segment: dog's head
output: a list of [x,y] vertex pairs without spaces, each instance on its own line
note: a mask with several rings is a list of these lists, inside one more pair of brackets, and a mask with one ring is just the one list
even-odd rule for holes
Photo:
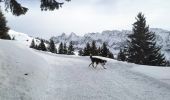
[[92,58],[92,54],[90,54],[90,58]]

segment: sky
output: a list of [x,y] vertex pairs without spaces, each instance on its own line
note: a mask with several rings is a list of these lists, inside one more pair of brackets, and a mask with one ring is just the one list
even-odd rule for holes
[[132,24],[136,21],[135,18],[139,12],[141,12],[145,14],[146,20],[148,25],[153,28],[162,28],[168,30],[170,30],[170,14],[169,12],[170,8],[169,3],[170,5],[170,0],[72,0],[71,2],[65,3],[61,9],[50,12],[42,12],[40,8],[40,0],[18,0],[23,4],[21,5],[25,6],[29,8],[29,10],[26,15],[18,17],[14,16],[10,13],[5,12],[5,15],[8,22],[8,26],[13,30],[17,31],[18,32],[22,32],[28,34],[32,36],[36,36],[44,38],[49,38],[52,36],[57,36],[63,33],[69,34],[69,33],[73,32],[77,34],[78,35],[82,35],[86,33],[93,32],[101,32],[104,30],[131,30],[132,28]]

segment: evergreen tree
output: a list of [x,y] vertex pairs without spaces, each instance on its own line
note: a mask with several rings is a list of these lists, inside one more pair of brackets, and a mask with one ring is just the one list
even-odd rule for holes
[[91,48],[89,42],[86,44],[86,46],[83,51],[83,53],[84,51],[83,56],[90,56],[91,52]]
[[[28,10],[28,8],[22,6],[18,1],[22,2],[19,0],[0,0],[0,4],[2,2],[4,2],[6,8],[4,9],[7,11],[9,11],[10,10],[13,15],[18,16],[26,14],[26,13]],[[64,1],[61,2],[60,0],[40,0],[40,7],[42,11],[47,11],[47,10],[51,11],[61,8],[64,3]],[[72,0],[64,0],[68,2]]]
[[68,51],[68,55],[74,55],[74,50],[73,43],[72,40],[69,44]]
[[38,50],[47,51],[47,49],[45,45],[43,40],[41,38],[41,41],[38,47]]
[[14,37],[13,35],[12,40],[15,40],[15,36]]
[[67,54],[68,53],[66,43],[64,43],[63,52],[65,54]]
[[101,52],[101,48],[100,46],[97,50],[97,52],[98,54],[96,55],[101,56],[102,56]]
[[95,56],[99,55],[98,54],[97,47],[96,46],[96,42],[94,41],[92,41],[91,50],[91,54]]
[[34,49],[39,50],[38,45],[37,46],[36,44]]
[[167,66],[170,67],[170,61],[167,61]]
[[140,12],[137,16],[136,20],[137,20],[133,25],[133,34],[129,35],[128,46],[128,61],[133,63],[147,65],[162,66],[166,65],[166,63],[164,55],[160,53],[161,47],[156,46],[156,42],[155,41],[156,37],[154,33],[149,31],[149,26],[146,25],[146,21],[144,15],[141,13]]
[[58,49],[58,53],[60,54],[64,54],[64,52],[63,43],[61,42]]
[[33,38],[30,46],[30,48],[35,48],[35,43]]
[[78,54],[79,56],[83,56],[83,50],[79,50]]
[[110,50],[108,53],[108,58],[114,59],[114,57],[113,52],[112,54]]
[[8,31],[9,29],[6,24],[7,22],[5,17],[4,16],[4,15],[0,9],[0,39],[4,39],[11,40],[10,36],[8,35]]
[[105,42],[104,42],[102,46],[101,52],[101,56],[106,57],[108,56],[108,51],[109,51]]
[[49,47],[49,51],[53,53],[56,53],[56,47],[54,42],[51,38],[50,40]]
[[121,49],[120,48],[120,52],[118,54],[117,60],[121,61],[125,61],[126,60],[126,56],[124,51]]

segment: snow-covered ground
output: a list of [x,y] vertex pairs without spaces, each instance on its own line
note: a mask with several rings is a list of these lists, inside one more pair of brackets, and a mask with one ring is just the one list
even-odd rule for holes
[[131,69],[134,71],[139,72],[146,75],[154,78],[164,82],[170,85],[170,67],[160,67],[150,66],[146,66],[140,65],[142,66],[138,66],[134,65],[136,66]]
[[91,63],[89,57],[70,56],[64,55],[58,55],[45,52],[42,52],[31,49],[17,41],[10,41],[0,40],[0,100],[170,100],[170,68],[161,67],[145,66],[130,64],[109,59],[106,65],[107,69],[103,69],[100,65],[95,69],[87,66]]
[[[33,38],[24,33],[18,32],[11,30],[9,30],[8,35],[9,33],[10,37],[15,39],[15,40],[28,46],[30,46],[31,43]],[[35,42],[36,42],[36,41],[35,40]]]

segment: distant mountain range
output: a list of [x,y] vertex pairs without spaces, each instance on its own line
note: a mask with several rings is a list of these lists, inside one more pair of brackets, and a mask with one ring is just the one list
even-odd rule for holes
[[[110,50],[115,54],[117,54],[121,47],[126,43],[126,39],[127,39],[129,34],[132,34],[132,31],[127,30],[117,31],[119,30],[115,30],[109,31],[111,30],[107,30],[100,33],[88,33],[83,36],[79,36],[74,33],[72,33],[69,35],[67,35],[64,33],[58,36],[54,36],[50,38],[53,40],[54,40],[56,44],[59,44],[61,42],[70,43],[68,42],[73,41],[74,45],[74,46],[76,49],[80,49],[84,48],[87,42],[92,42],[94,39],[96,42],[97,46],[101,46],[103,42],[106,42]],[[150,31],[155,32],[156,36],[156,40],[158,45],[161,46],[163,46],[163,51],[169,51],[170,49],[170,31],[158,28],[151,28]]]
[[[74,46],[76,49],[77,50],[83,49],[88,41],[89,42],[91,43],[94,39],[96,41],[96,45],[99,46],[101,46],[103,42],[106,42],[109,49],[116,55],[119,51],[121,47],[126,44],[126,39],[127,39],[129,34],[132,34],[132,31],[126,30],[118,31],[120,30],[115,30],[109,31],[111,30],[106,30],[101,33],[88,33],[83,36],[76,35],[76,33],[72,33],[69,35],[67,35],[64,33],[58,36],[54,36],[50,38],[56,43],[56,46],[58,46],[60,42],[67,43],[67,46],[71,40],[72,41],[73,41]],[[169,55],[170,53],[170,31],[158,28],[151,28],[150,31],[155,32],[156,36],[156,40],[158,45],[163,47],[162,50],[166,55],[167,58],[170,59]],[[25,43],[26,45],[30,45],[31,41],[32,41],[33,37],[31,37],[26,34],[17,32],[10,30],[9,33],[11,37],[15,37],[15,40]],[[35,39],[37,44],[39,43],[39,39]]]

